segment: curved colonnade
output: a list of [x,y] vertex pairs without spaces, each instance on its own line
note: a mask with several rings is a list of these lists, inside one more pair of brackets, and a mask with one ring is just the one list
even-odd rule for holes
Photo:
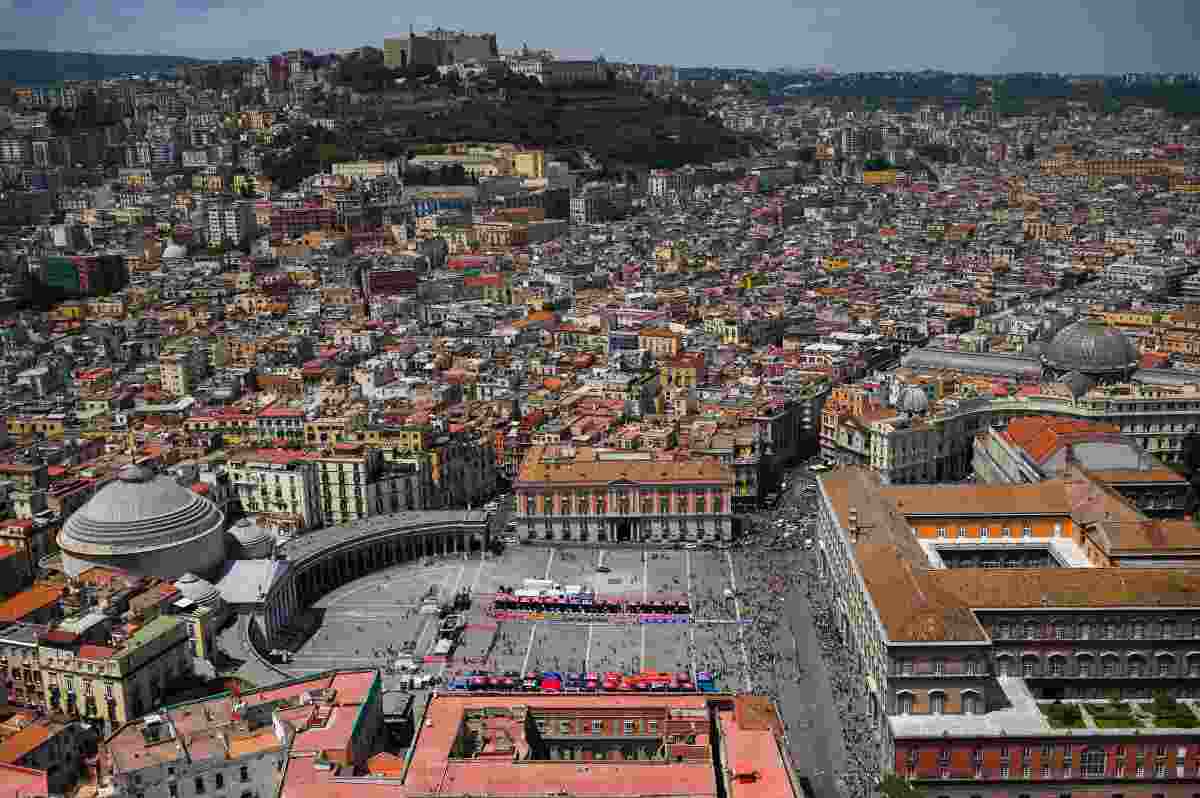
[[279,632],[322,595],[378,570],[432,556],[452,555],[482,549],[489,544],[488,516],[483,512],[459,510],[403,513],[376,517],[356,524],[319,530],[286,541],[277,548],[276,558],[286,563],[285,571],[278,576],[254,612],[266,645],[273,648]]

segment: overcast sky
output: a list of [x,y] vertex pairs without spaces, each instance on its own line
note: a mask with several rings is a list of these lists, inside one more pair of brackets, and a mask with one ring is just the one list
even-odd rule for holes
[[1200,71],[1196,34],[1200,13],[1200,0],[1002,0],[987,4],[972,0],[850,0],[822,6],[794,0],[608,0],[593,2],[534,0],[439,0],[424,5],[394,0],[71,0],[0,0],[0,49],[40,49],[118,53],[159,53],[206,58],[238,56],[261,57],[293,47],[321,50],[380,44],[386,34],[433,26],[495,32],[501,47],[550,47],[575,58],[603,55],[610,60],[697,66],[829,66],[841,71],[927,68],[977,72],[1038,71],[1063,72]]

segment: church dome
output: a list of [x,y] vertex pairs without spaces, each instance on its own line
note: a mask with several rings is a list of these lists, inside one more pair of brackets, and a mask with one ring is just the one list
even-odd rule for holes
[[211,582],[198,576],[194,573],[188,572],[178,579],[174,584],[183,596],[198,605],[205,606],[217,603],[220,598],[219,592]]
[[210,572],[224,562],[224,515],[212,502],[167,477],[157,475],[142,466],[127,466],[83,506],[69,517],[58,537],[68,575],[76,576],[92,564],[120,568],[139,575],[176,579],[189,571]]
[[1138,351],[1132,342],[1117,329],[1089,320],[1082,320],[1069,325],[1057,334],[1043,350],[1042,358],[1045,365],[1059,372],[1077,371],[1089,376],[1114,376],[1128,373],[1136,369],[1139,359]]

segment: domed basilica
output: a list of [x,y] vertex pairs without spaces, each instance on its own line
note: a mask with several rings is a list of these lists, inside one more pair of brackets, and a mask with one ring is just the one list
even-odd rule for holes
[[1041,359],[1044,377],[1065,382],[1073,393],[1084,393],[1090,385],[1128,381],[1139,366],[1139,355],[1136,346],[1119,330],[1095,321],[1085,319],[1074,323],[1061,330],[1042,350]]
[[182,486],[169,476],[157,476],[145,467],[127,466],[120,471],[117,477],[68,518],[58,537],[64,571],[73,578],[94,565],[122,569],[133,574],[175,580],[191,572],[202,575],[215,575],[226,559],[225,516],[212,502]]

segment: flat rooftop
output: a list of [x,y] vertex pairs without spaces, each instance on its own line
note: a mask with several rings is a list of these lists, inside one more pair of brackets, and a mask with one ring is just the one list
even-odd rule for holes
[[[369,795],[385,788],[397,798],[424,796],[500,795],[515,798],[554,795],[594,798],[702,798],[726,793],[734,798],[793,798],[798,794],[782,743],[781,724],[769,698],[725,695],[448,695],[435,693],[430,699],[402,777],[317,780],[288,778],[284,786],[283,798],[328,798],[332,796]],[[524,712],[559,717],[573,713],[636,714],[653,708],[682,723],[696,725],[698,743],[691,758],[682,760],[519,760],[506,751],[494,756],[490,750],[475,758],[458,758],[461,735],[469,715],[488,729],[505,725]],[[721,739],[718,746],[708,739],[714,728]],[[596,738],[611,744],[612,736]]]

